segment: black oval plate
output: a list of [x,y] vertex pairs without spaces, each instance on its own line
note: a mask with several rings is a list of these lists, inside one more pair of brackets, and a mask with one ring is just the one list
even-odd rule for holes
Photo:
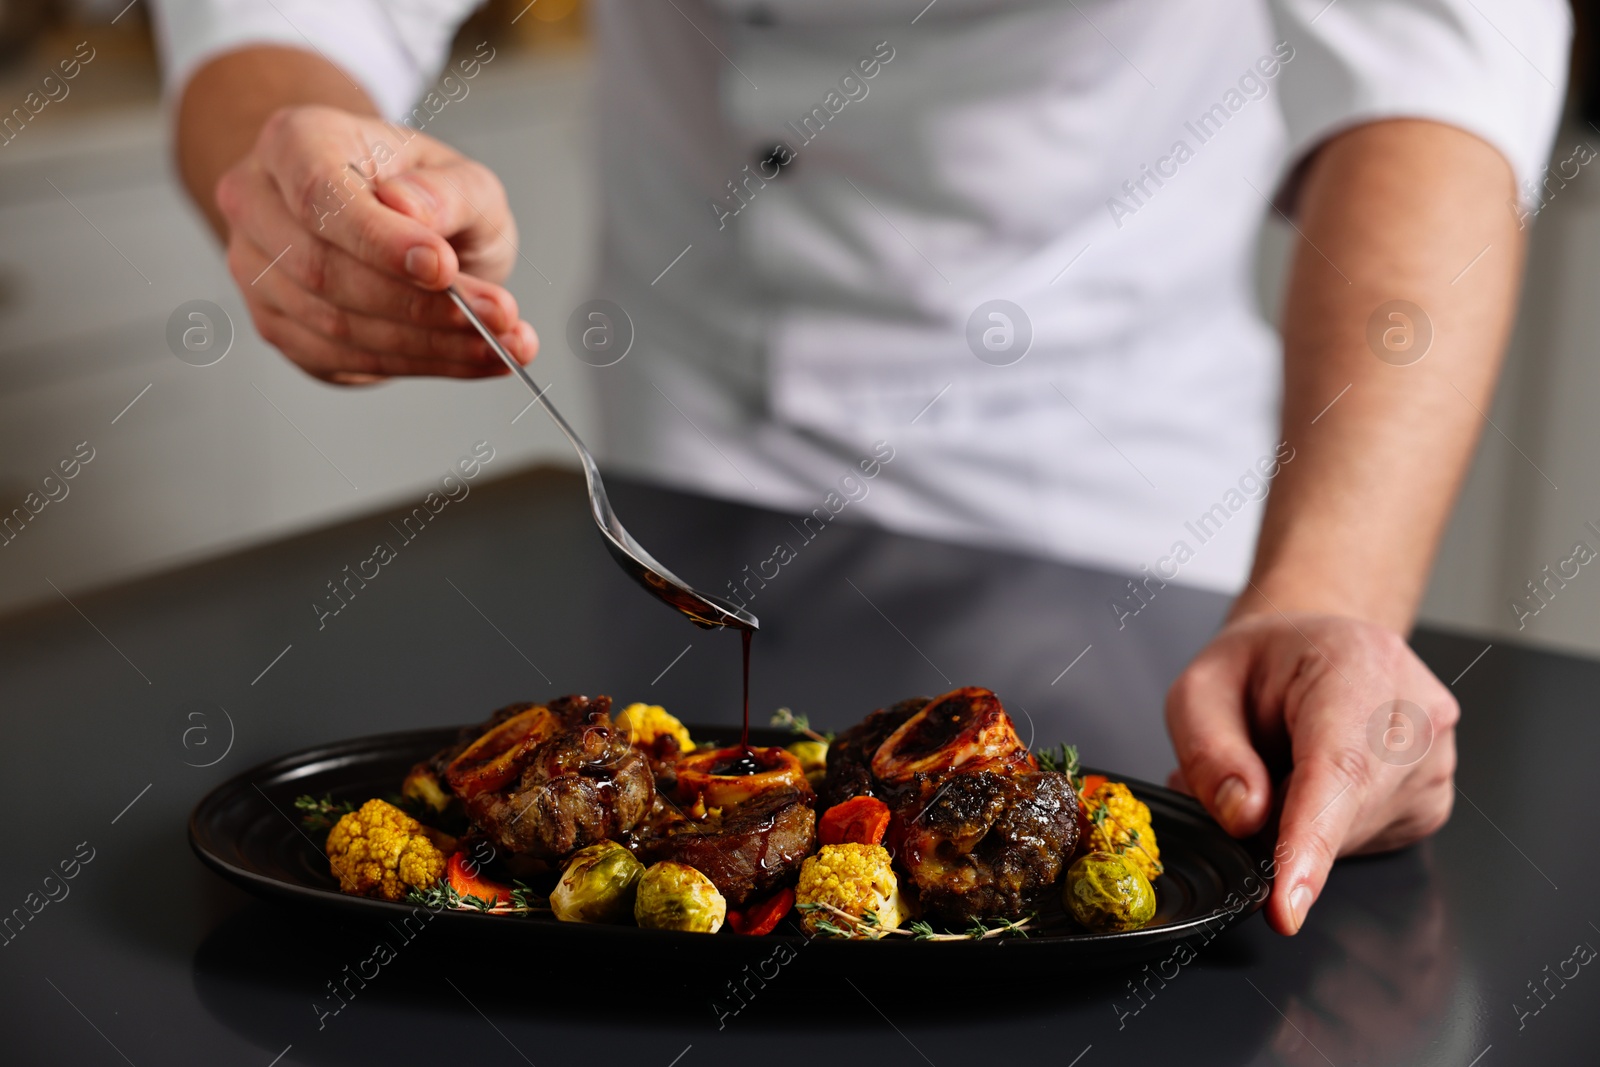
[[[1008,936],[984,940],[933,942],[895,936],[872,942],[806,937],[797,931],[745,939],[726,929],[716,936],[633,927],[561,923],[546,915],[497,916],[468,911],[444,911],[437,915],[460,932],[595,952],[692,953],[696,959],[748,957],[754,949],[769,953],[779,944],[822,947],[806,955],[843,953],[842,967],[882,963],[897,967],[976,962],[1004,950],[1007,965],[1058,968],[1089,962],[1110,966],[1150,958],[1182,941],[1207,940],[1260,908],[1269,865],[1246,844],[1229,837],[1192,798],[1158,786],[1114,775],[1151,808],[1166,873],[1157,880],[1158,912],[1150,925],[1132,932],[1088,934],[1061,917],[1024,937]],[[203,863],[250,892],[266,898],[318,907],[336,914],[396,922],[419,908],[340,893],[318,843],[301,830],[292,800],[303,793],[357,802],[394,793],[410,767],[453,741],[459,728],[451,727],[373,736],[302,750],[244,772],[210,791],[193,810],[189,825],[190,844]],[[756,744],[786,744],[794,735],[769,730],[750,731]],[[711,737],[727,728],[689,726],[695,738]]]

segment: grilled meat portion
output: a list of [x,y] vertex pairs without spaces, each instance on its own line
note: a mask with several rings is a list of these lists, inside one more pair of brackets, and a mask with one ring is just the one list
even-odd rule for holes
[[1077,798],[1066,776],[1038,770],[996,695],[986,689],[968,686],[932,699],[911,699],[875,712],[831,745],[824,794],[828,805],[859,795],[875,795],[889,804],[894,814],[887,841],[929,915],[958,922],[984,917],[1018,917],[1058,879],[1077,842]]
[[445,781],[459,798],[467,800],[482,792],[501,790],[517,778],[528,755],[539,744],[567,728],[567,724],[547,707],[536,705],[494,724],[457,754],[445,767]]
[[824,806],[830,806],[860,795],[881,796],[882,790],[877,787],[871,768],[873,756],[884,741],[909,719],[930,703],[928,699],[919,697],[904,700],[889,707],[872,712],[862,722],[840,734],[828,747],[823,796]]
[[675,797],[690,812],[741,805],[754,797],[775,791],[800,791],[810,799],[812,792],[799,759],[785,749],[773,746],[744,749],[735,746],[718,749],[700,750],[680,759],[675,766]]
[[[521,701],[498,709],[483,723],[461,728],[453,742],[426,759],[414,765],[408,774],[403,794],[429,800],[435,808],[441,808],[456,791],[448,786],[447,771],[449,766],[480,738],[515,716],[536,710],[537,705]],[[440,794],[437,800],[432,794]]]
[[1059,879],[1077,841],[1077,798],[1066,776],[1051,772],[1002,773],[978,771],[941,776],[919,775],[902,796],[896,814],[901,827],[899,858],[917,889],[923,911],[954,922],[983,917],[1019,918],[1031,903]]
[[651,861],[671,860],[692,866],[708,877],[733,907],[741,905],[752,896],[795,881],[804,858],[816,849],[816,817],[808,790],[775,787],[731,807],[711,811],[705,818],[679,821],[670,826],[665,836],[644,844],[640,849]]
[[906,783],[916,774],[938,775],[993,770],[1001,773],[1036,769],[1037,764],[1016,733],[1014,726],[994,692],[978,687],[964,687],[934,698],[886,737],[871,756],[870,767],[873,779],[886,784]]
[[470,742],[447,765],[447,779],[463,799],[469,817],[493,842],[512,853],[555,859],[603,839],[620,837],[633,829],[650,810],[655,798],[654,781],[645,757],[630,745],[627,734],[611,726],[609,697],[568,696],[553,701],[545,708],[526,708],[491,723],[481,737],[494,739],[496,729],[506,736],[481,758]]
[[519,702],[507,705],[493,712],[489,718],[482,723],[461,728],[455,741],[425,762],[442,780],[450,763],[481,737],[495,727],[522,713],[534,710],[539,705],[529,702]]

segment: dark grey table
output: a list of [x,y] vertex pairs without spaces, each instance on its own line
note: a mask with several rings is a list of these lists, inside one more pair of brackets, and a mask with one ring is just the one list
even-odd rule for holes
[[[1600,974],[1585,965],[1599,939],[1591,758],[1600,750],[1600,665],[1496,645],[1454,684],[1464,707],[1457,814],[1435,840],[1393,856],[1340,864],[1301,937],[1278,939],[1256,915],[1163,984],[1129,972],[1009,979],[1000,954],[990,974],[878,976],[859,988],[846,976],[787,967],[720,1028],[711,1004],[728,975],[644,971],[626,959],[577,959],[419,938],[320,1029],[312,1002],[371,950],[371,932],[253,900],[204,869],[186,847],[185,817],[216,782],[288,750],[367,733],[476,720],[503,703],[578,691],[660,702],[686,719],[734,723],[738,714],[738,639],[694,629],[635,589],[604,554],[572,476],[542,471],[483,486],[450,506],[320,630],[311,603],[393,531],[380,515],[0,622],[5,840],[0,910],[12,916],[0,948],[0,1061],[33,1064],[531,1064],[888,1063],[1235,1063],[1474,1065],[1595,1063],[1600,1052]],[[992,686],[1039,743],[1075,740],[1094,762],[1159,782],[1174,763],[1159,717],[1163,690],[1223,615],[1223,598],[1170,586],[1120,631],[1107,604],[1121,577],[835,524],[807,544],[750,603],[764,624],[754,652],[752,707],[760,718],[782,703],[837,728],[888,702],[965,683]],[[798,538],[785,516],[621,482],[614,501],[640,540],[694,583],[717,590]],[[1415,643],[1442,679],[1455,679],[1485,647],[1484,641],[1427,632]]]

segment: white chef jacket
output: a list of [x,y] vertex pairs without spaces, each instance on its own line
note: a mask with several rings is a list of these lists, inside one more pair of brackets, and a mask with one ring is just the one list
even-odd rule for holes
[[[1026,551],[1227,590],[1242,585],[1254,543],[1264,471],[1278,458],[1279,343],[1256,309],[1251,270],[1258,224],[1295,164],[1334,132],[1385,116],[1435,119],[1477,134],[1507,157],[1522,188],[1536,184],[1550,148],[1565,83],[1570,14],[1563,0],[855,0],[595,0],[604,223],[602,271],[593,293],[625,308],[637,338],[623,361],[598,369],[610,465],[683,486],[787,509],[841,511],[903,531]],[[155,8],[169,87],[175,91],[206,58],[255,41],[313,48],[348,70],[391,118],[405,114],[436,74],[471,0],[161,0]],[[541,324],[547,353],[561,345],[563,324]],[[864,480],[877,441],[894,457]],[[980,304],[1008,300],[995,319]]]

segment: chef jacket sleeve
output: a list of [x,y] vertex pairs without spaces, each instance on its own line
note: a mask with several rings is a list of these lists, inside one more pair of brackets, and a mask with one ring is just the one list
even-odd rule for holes
[[1461,128],[1492,144],[1510,163],[1525,202],[1533,197],[1548,158],[1564,98],[1572,17],[1564,0],[1269,0],[1279,40],[1293,48],[1293,56],[1283,67],[1279,94],[1289,138],[1285,175],[1293,176],[1298,165],[1327,138],[1360,124],[1390,118],[1429,119]]
[[169,99],[176,99],[195,70],[216,56],[252,45],[267,44],[313,51],[342,69],[369,95],[384,116],[394,121],[404,114],[445,61],[454,32],[480,0],[427,0],[405,3],[394,0],[153,0],[157,44],[162,60],[164,86]]

